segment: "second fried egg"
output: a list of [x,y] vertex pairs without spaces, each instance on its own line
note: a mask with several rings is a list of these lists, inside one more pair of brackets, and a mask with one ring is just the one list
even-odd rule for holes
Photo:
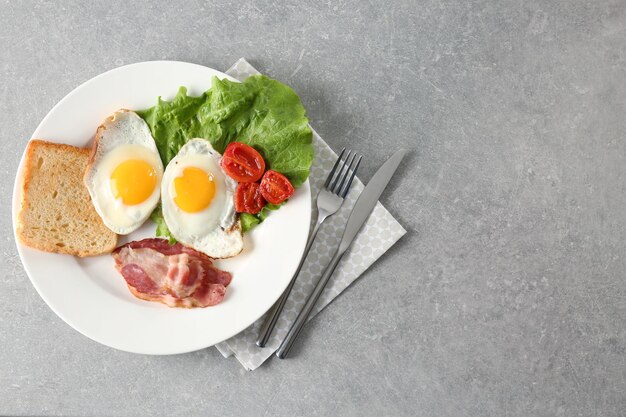
[[166,167],[161,185],[162,210],[165,222],[173,236],[182,243],[215,258],[228,258],[236,255],[243,249],[243,241],[240,223],[236,215],[233,200],[234,191],[237,185],[236,181],[224,174],[220,166],[221,155],[215,151],[207,140],[198,138],[188,141]]

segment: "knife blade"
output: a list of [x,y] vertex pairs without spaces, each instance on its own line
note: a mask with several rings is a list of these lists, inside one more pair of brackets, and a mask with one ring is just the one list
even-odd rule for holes
[[355,238],[357,234],[371,214],[380,196],[386,187],[407,152],[406,150],[402,149],[392,155],[378,170],[360,194],[350,215],[339,246],[335,254],[290,329],[287,335],[276,352],[277,357],[283,359],[287,356],[321,294],[340,260]]
[[381,195],[406,154],[407,150],[401,149],[394,153],[377,171],[366,186],[358,198],[348,220],[339,248],[339,252],[345,252],[356,236],[372,212]]

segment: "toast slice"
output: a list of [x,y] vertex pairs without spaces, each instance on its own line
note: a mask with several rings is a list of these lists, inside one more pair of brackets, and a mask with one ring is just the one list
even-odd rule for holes
[[78,148],[73,146],[48,142],[41,140],[31,140],[28,145],[24,169],[21,209],[18,216],[17,235],[20,241],[25,245],[48,252],[71,254],[81,257],[110,253],[117,245],[117,235],[105,226],[94,208],[87,190],[83,183],[83,175],[89,159],[90,149]]

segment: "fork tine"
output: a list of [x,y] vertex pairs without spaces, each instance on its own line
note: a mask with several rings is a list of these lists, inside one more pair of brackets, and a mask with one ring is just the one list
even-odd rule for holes
[[352,150],[348,150],[348,151],[342,164],[338,171],[332,184],[329,190],[335,194],[337,194],[336,189],[337,184],[339,180],[344,174],[343,175],[344,168],[348,168],[346,163],[348,159],[352,153]]
[[341,195],[342,198],[345,198],[351,186],[353,180],[355,176],[362,159],[362,155],[360,155],[356,163],[356,164],[352,170],[352,173],[348,182],[347,182],[346,186]]
[[331,181],[335,173],[336,169],[340,162],[343,155],[344,155],[346,148],[344,147],[338,157],[334,165],[325,182],[324,187],[325,188],[327,188]]
[[350,173],[350,168],[354,161],[357,154],[355,151],[348,163],[348,161],[346,157],[346,170],[344,174],[342,176],[341,181],[337,189],[336,188],[336,193],[337,195],[341,195],[341,191],[345,182],[346,178],[349,177]]

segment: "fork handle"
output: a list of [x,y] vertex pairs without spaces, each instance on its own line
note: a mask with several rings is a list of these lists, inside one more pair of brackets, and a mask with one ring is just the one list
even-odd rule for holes
[[268,313],[261,327],[256,343],[257,346],[264,347],[269,339],[288,298],[291,291],[299,274],[313,242],[325,217],[319,217],[313,230],[308,240],[299,264],[292,278],[287,287],[279,299],[275,303]]
[[302,309],[289,331],[286,337],[281,344],[276,353],[277,358],[283,359],[287,356],[299,334],[310,315],[310,314],[322,293],[340,260],[345,252],[338,250],[334,256]]

